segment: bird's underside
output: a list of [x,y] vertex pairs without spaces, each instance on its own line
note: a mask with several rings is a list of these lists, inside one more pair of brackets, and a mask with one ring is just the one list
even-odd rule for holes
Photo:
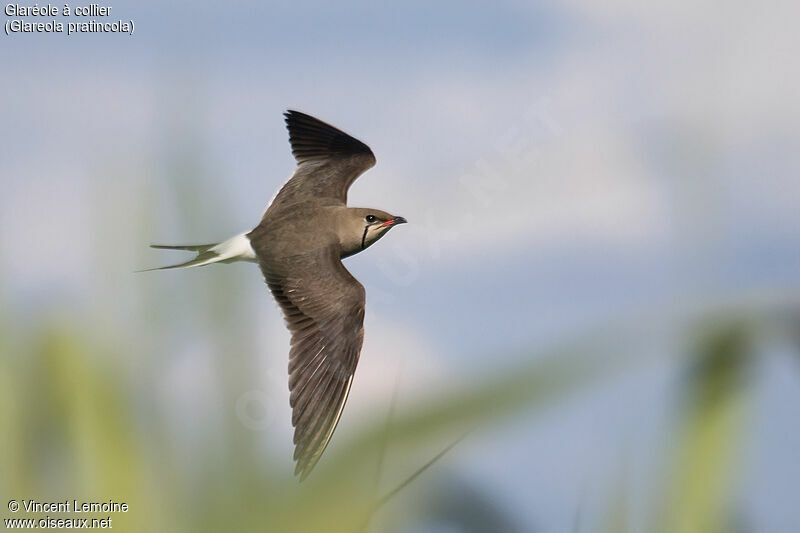
[[252,231],[216,245],[182,246],[156,246],[194,251],[199,255],[191,261],[165,268],[192,266],[241,260],[257,261],[272,294],[283,312],[291,337],[289,360],[289,385],[295,448],[296,474],[305,479],[322,455],[340,418],[351,387],[363,340],[365,290],[343,265],[340,258],[359,252],[381,237],[392,226],[406,220],[381,211],[345,207],[348,188],[358,176],[375,164],[375,158],[367,145],[331,126],[303,113],[288,111],[285,115],[293,153],[299,165],[292,177],[281,189],[266,211],[259,225]]

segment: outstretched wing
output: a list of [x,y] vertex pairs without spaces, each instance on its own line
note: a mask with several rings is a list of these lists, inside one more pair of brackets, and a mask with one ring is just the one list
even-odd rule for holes
[[284,114],[293,154],[298,162],[298,166],[294,174],[279,192],[268,209],[267,213],[298,202],[316,199],[331,202],[346,204],[348,188],[356,178],[376,163],[375,157],[367,145],[332,126],[313,117],[297,111],[289,110]]
[[364,288],[343,266],[336,246],[329,246],[308,254],[294,256],[274,261],[259,261],[270,290],[282,309],[292,335],[289,365],[289,384],[295,447],[296,475],[300,474],[302,480],[310,473],[328,444],[343,410],[350,388],[362,345],[365,296]]

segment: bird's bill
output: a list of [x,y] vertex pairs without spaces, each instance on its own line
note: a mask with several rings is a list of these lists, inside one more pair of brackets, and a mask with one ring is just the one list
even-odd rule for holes
[[407,223],[407,220],[403,217],[397,216],[392,219],[386,221],[381,224],[380,227],[391,226],[399,224]]

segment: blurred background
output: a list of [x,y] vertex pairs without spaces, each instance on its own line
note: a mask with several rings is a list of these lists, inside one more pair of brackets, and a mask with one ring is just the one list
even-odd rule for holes
[[[800,477],[800,137],[798,3],[788,1],[754,5],[713,2],[407,2],[390,7],[369,2],[115,2],[109,20],[134,20],[135,34],[2,34],[0,161],[0,519],[45,515],[7,512],[8,499],[126,501],[131,510],[111,516],[121,531],[651,532],[786,532],[800,529],[796,482]],[[134,274],[134,270],[180,262],[180,252],[150,250],[147,245],[213,243],[256,226],[268,201],[295,168],[281,114],[286,108],[304,110],[369,143],[379,161],[350,191],[350,205],[382,208],[410,220],[376,246],[344,263],[367,288],[366,340],[348,404],[333,440],[312,476],[301,485],[294,479],[287,380],[288,333],[256,266],[245,264]]]

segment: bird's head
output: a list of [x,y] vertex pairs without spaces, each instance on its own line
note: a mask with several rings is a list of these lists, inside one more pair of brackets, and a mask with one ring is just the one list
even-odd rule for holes
[[365,208],[347,208],[344,220],[339,229],[339,237],[344,257],[357,253],[365,249],[382,237],[393,227],[407,222],[405,218],[398,216],[394,216],[381,210]]

